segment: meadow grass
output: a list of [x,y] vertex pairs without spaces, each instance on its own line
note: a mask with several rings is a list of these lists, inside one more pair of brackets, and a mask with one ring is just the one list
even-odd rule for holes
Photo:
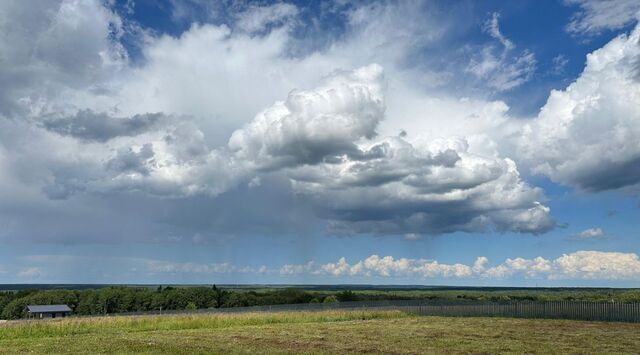
[[0,326],[0,353],[166,353],[187,354],[212,353],[456,353],[640,353],[640,324],[527,319],[488,318],[420,317],[397,311],[362,311],[281,312],[277,313],[220,314],[80,318],[48,321],[9,322]]
[[60,336],[69,336],[99,332],[105,334],[127,332],[163,331],[193,329],[213,329],[242,326],[259,326],[271,324],[333,322],[353,320],[379,319],[409,317],[409,314],[398,311],[324,311],[320,312],[311,311],[307,312],[250,313],[222,314],[196,314],[133,316],[86,317],[39,321],[20,321],[8,322],[4,327],[0,325],[0,341],[8,339],[49,337]]

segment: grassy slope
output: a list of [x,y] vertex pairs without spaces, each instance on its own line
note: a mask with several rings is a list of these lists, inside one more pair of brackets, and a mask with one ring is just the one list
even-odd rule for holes
[[640,324],[608,323],[553,320],[536,320],[485,318],[416,317],[399,312],[328,311],[318,312],[263,314],[161,316],[70,319],[56,321],[11,323],[0,325],[0,353],[36,352],[57,353],[141,352],[152,353],[229,353],[370,352],[409,353],[440,352],[495,352],[628,353],[640,353]]

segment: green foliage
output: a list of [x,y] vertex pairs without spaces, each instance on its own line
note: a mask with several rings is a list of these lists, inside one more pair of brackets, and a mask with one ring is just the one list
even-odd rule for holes
[[337,296],[331,295],[324,298],[323,303],[334,303],[338,302]]
[[97,315],[118,313],[194,309],[221,307],[236,307],[307,303],[418,299],[423,300],[493,301],[502,302],[530,300],[535,301],[556,301],[560,300],[636,302],[640,302],[640,290],[630,289],[478,289],[440,290],[368,289],[352,290],[284,288],[224,288],[214,285],[210,287],[130,287],[118,286],[95,289],[67,290],[62,289],[42,290],[25,290],[6,292],[0,292],[0,319],[17,319],[25,316],[24,310],[27,304],[68,304],[74,315]]
[[214,284],[212,287],[212,290],[214,294],[214,302],[213,306],[217,308],[219,308],[223,306],[228,297],[228,292],[219,288]]
[[14,319],[23,318],[25,314],[25,308],[28,303],[23,299],[15,299],[7,304],[4,308],[1,314],[3,319]]
[[358,296],[352,291],[350,290],[346,290],[341,292],[340,292],[336,295],[337,299],[340,302],[344,302],[357,301],[359,300]]
[[298,289],[281,289],[258,291],[231,291],[214,286],[210,288],[200,287],[160,287],[156,288],[128,287],[117,286],[98,289],[74,290],[50,290],[21,292],[6,292],[0,293],[0,318],[5,319],[16,319],[25,317],[25,307],[29,304],[67,304],[73,311],[73,315],[98,315],[119,313],[167,310],[199,309],[217,307],[242,307],[260,305],[306,303],[311,302],[316,296],[310,292]]

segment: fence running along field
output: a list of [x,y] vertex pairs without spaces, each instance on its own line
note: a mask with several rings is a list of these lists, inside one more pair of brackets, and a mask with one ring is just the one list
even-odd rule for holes
[[505,302],[473,301],[415,300],[406,300],[404,301],[366,301],[331,303],[313,303],[224,308],[214,308],[189,311],[179,310],[136,313],[127,313],[122,315],[149,314],[218,313],[263,312],[334,310],[338,309],[399,310],[427,316],[493,317],[538,318],[601,321],[635,322],[640,323],[640,303],[603,302],[569,301],[550,301],[546,302],[532,301],[509,301]]

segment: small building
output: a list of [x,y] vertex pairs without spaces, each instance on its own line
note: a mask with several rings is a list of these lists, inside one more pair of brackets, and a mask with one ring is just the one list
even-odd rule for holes
[[59,318],[63,318],[71,314],[71,309],[66,305],[28,305],[26,310],[29,319],[38,319]]

